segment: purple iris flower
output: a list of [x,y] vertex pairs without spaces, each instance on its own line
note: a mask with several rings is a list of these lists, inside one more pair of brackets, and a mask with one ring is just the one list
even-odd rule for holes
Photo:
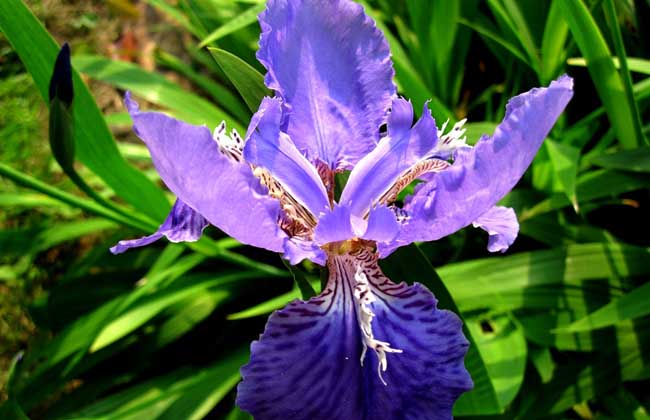
[[[463,361],[468,346],[457,315],[437,308],[434,296],[422,284],[396,284],[383,275],[376,261],[399,247],[418,241],[434,241],[471,224],[489,232],[489,251],[505,251],[517,237],[518,225],[513,209],[494,206],[519,180],[572,95],[572,80],[565,75],[544,88],[534,89],[509,100],[505,117],[492,136],[483,136],[473,148],[465,144],[463,121],[450,129],[438,128],[426,105],[415,125],[412,103],[397,96],[389,48],[383,35],[359,5],[349,0],[270,0],[260,19],[262,31],[258,59],[268,70],[265,81],[276,97],[264,98],[243,139],[220,124],[212,134],[206,126],[194,126],[156,112],[141,112],[127,93],[126,104],[133,119],[135,131],[146,144],[162,180],[178,198],[168,219],[154,235],[117,244],[114,253],[150,243],[165,235],[171,241],[197,240],[209,222],[243,243],[282,253],[293,265],[305,259],[328,268],[329,280],[321,294],[306,302],[296,301],[272,314],[260,339],[251,345],[251,360],[241,371],[243,379],[238,388],[238,404],[259,419],[449,419],[457,396],[473,387]],[[340,198],[334,196],[335,173],[351,170]],[[421,181],[400,206],[395,203],[400,192],[416,180]]]

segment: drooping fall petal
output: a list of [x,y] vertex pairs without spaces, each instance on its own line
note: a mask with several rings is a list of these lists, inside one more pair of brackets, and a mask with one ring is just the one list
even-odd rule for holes
[[114,254],[120,254],[131,248],[145,246],[150,244],[165,236],[170,242],[192,242],[200,239],[203,229],[208,226],[208,221],[201,215],[184,203],[179,199],[177,199],[165,221],[155,233],[138,239],[118,241],[120,242],[109,250]]
[[[260,339],[252,344],[250,362],[241,369],[243,380],[238,389],[237,404],[258,419],[381,419],[385,420],[450,419],[453,404],[459,395],[473,386],[463,363],[468,344],[462,333],[460,320],[452,312],[436,309],[436,299],[423,285],[395,284],[383,275],[370,253],[332,257],[327,261],[330,275],[327,287],[320,295],[307,302],[296,301],[271,316]],[[370,337],[360,329],[368,319],[359,319],[363,309],[372,311]],[[359,282],[359,272],[368,282]],[[379,362],[386,359],[386,370]]]

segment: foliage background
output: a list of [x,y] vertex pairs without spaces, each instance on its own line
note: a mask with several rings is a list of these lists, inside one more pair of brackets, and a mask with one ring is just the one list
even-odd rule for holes
[[[223,119],[241,132],[264,91],[254,54],[259,31],[255,16],[264,8],[263,0],[111,0],[107,1],[2,0],[0,8],[0,418],[69,419],[247,419],[233,404],[239,368],[248,358],[248,344],[260,334],[269,312],[300,296],[306,281],[319,289],[319,272],[309,263],[289,270],[276,255],[238,245],[213,227],[198,244],[161,244],[115,257],[106,250],[119,239],[153,231],[166,215],[171,197],[162,188],[145,149],[130,132],[130,121],[120,101],[124,90],[131,90],[146,108],[160,108],[181,119],[214,126]],[[515,207],[521,224],[520,237],[506,255],[488,255],[485,235],[469,228],[441,241],[404,248],[382,264],[391,279],[424,282],[437,294],[441,306],[461,313],[473,343],[466,361],[477,386],[454,407],[457,417],[646,419],[649,403],[650,350],[649,221],[650,151],[648,147],[650,76],[649,0],[405,0],[364,0],[364,4],[390,39],[400,92],[413,100],[416,110],[427,98],[438,123],[469,117],[468,142],[492,132],[509,97],[569,72],[575,79],[576,95],[524,178],[502,203]],[[47,140],[47,88],[58,46],[51,37],[72,46],[76,71],[74,104],[77,181],[65,175],[52,157]]]

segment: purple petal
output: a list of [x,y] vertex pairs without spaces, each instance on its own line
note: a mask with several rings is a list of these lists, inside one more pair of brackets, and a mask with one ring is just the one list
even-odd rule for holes
[[314,242],[320,245],[335,242],[347,240],[355,236],[353,226],[352,226],[350,213],[348,208],[343,206],[335,206],[333,210],[321,216],[314,232]]
[[[473,386],[463,363],[468,344],[462,333],[462,323],[454,313],[437,309],[435,297],[422,285],[395,284],[383,276],[373,257],[368,254],[361,257],[337,256],[328,261],[330,279],[324,292],[307,302],[297,301],[272,314],[260,339],[252,344],[250,362],[241,369],[243,379],[238,388],[237,404],[258,419],[380,419],[387,420],[410,419],[451,419],[452,406],[459,395]],[[371,323],[373,339],[385,342],[383,348],[402,349],[403,353],[393,352],[386,353],[387,367],[379,376],[378,354],[369,346],[361,363],[363,337],[357,316],[361,303],[375,314]],[[368,278],[364,294],[357,279],[359,266]]]
[[385,206],[379,206],[370,210],[368,220],[351,215],[348,208],[344,206],[336,206],[332,211],[322,215],[316,228],[314,234],[314,242],[320,245],[347,240],[356,237],[379,242],[388,242],[394,239],[399,232],[400,227],[393,212]]
[[519,224],[514,210],[510,208],[495,206],[479,217],[473,224],[474,227],[479,227],[489,233],[488,246],[489,252],[505,252],[515,240],[518,234],[519,228]]
[[399,232],[400,226],[396,219],[395,214],[390,209],[385,206],[380,206],[370,210],[369,214],[367,227],[362,237],[364,239],[380,242],[388,242],[393,240]]
[[396,89],[392,81],[394,75],[388,45],[381,32],[358,4],[348,0],[270,0],[266,10],[260,16],[262,31],[257,58],[268,70],[265,80],[268,87],[276,91],[290,112],[284,128],[298,148],[314,160],[318,158],[333,168],[349,168],[374,147],[379,137],[379,130]]
[[182,242],[193,242],[199,240],[204,229],[209,223],[205,218],[179,199],[177,199],[169,214],[164,222],[154,234],[133,240],[123,240],[109,250],[114,254],[120,254],[131,248],[149,245],[164,236],[170,241],[175,243]]
[[573,95],[573,80],[567,76],[563,76],[546,88],[537,88],[511,99],[507,106],[505,117],[491,138],[482,138],[473,149],[461,149],[456,152],[455,161],[451,167],[433,176],[433,180],[425,184],[420,184],[413,195],[403,208],[410,215],[410,219],[403,227],[398,237],[392,244],[380,247],[381,256],[385,256],[397,247],[416,241],[430,241],[444,237],[470,224],[490,209],[515,186],[530,164],[542,142]]
[[316,264],[323,266],[325,265],[327,256],[323,250],[316,244],[313,242],[294,237],[292,238],[287,238],[284,245],[284,258],[288,260],[291,265],[296,265],[305,259],[308,259]]
[[123,253],[132,248],[141,247],[149,245],[155,242],[164,236],[158,230],[156,232],[150,235],[136,239],[130,240],[120,240],[117,244],[110,248],[110,252],[115,255]]
[[280,131],[280,127],[282,115],[281,103],[279,99],[264,98],[258,111],[254,116],[248,129],[246,145],[244,149],[244,156],[248,163],[264,168],[296,199],[308,209],[317,217],[322,212],[329,210],[329,201],[322,181],[316,169],[298,150],[286,134]]
[[125,101],[134,123],[134,131],[144,141],[150,152],[155,166],[167,187],[182,201],[205,217],[209,222],[243,243],[276,251],[282,251],[285,234],[276,224],[281,210],[279,202],[268,196],[266,189],[253,174],[248,164],[230,159],[219,151],[219,146],[206,126],[194,126],[156,112],[140,112],[137,105],[127,92]]
[[352,171],[340,199],[341,204],[349,207],[352,214],[356,216],[362,216],[383,194],[387,192],[403,172],[411,167],[432,151],[436,144],[437,138],[437,129],[429,108],[425,105],[422,116],[412,129],[413,111],[411,103],[401,98],[393,100],[393,110],[388,119],[388,136],[382,139],[374,150],[359,161]]

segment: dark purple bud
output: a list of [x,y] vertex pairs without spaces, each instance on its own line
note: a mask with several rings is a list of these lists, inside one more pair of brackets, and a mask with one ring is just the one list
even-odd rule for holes
[[66,42],[61,49],[56,60],[49,88],[49,96],[50,100],[49,109],[49,137],[51,150],[56,160],[59,164],[70,177],[74,171],[73,166],[75,153],[74,132],[74,119],[72,110],[73,92],[73,88],[72,73],[70,61],[70,48]]
[[49,87],[49,100],[51,101],[56,97],[69,107],[71,105],[73,97],[73,85],[70,58],[70,49],[68,44],[64,43],[57,57]]

